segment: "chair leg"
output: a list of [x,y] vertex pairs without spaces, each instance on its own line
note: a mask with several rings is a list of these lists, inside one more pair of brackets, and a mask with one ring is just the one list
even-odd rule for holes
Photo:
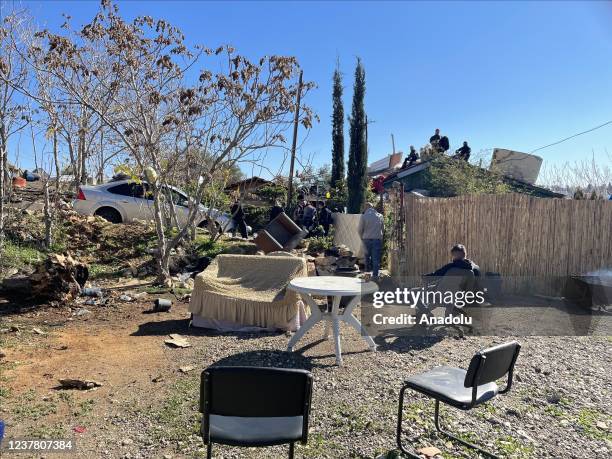
[[396,438],[397,445],[401,452],[411,458],[415,459],[419,459],[421,457],[406,449],[402,443],[401,437],[402,433],[403,408],[404,400],[404,394],[408,386],[402,386],[399,397],[398,423],[397,425]]
[[289,459],[293,459],[294,457],[294,452],[295,446],[294,442],[291,442],[289,446]]
[[207,447],[207,459],[212,459],[212,442],[209,440]]
[[450,438],[468,447],[476,450],[488,457],[495,459],[499,459],[499,457],[492,453],[462,439],[444,430],[440,426],[439,411],[440,411],[439,407],[440,403],[437,399],[435,402],[435,413],[434,417],[435,425],[437,431]]

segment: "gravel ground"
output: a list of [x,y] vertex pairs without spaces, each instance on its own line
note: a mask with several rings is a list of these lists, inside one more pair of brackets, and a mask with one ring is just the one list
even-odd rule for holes
[[[25,314],[1,318],[3,327],[16,325],[22,332],[0,334],[0,344],[7,356],[0,360],[2,394],[0,412],[14,436],[47,437],[75,435],[81,457],[138,458],[205,457],[205,450],[198,433],[199,376],[201,369],[213,364],[254,365],[310,369],[315,379],[309,444],[295,448],[297,457],[322,458],[363,457],[395,457],[395,432],[399,389],[404,378],[441,364],[466,367],[472,354],[479,349],[515,338],[522,343],[513,390],[470,412],[442,408],[442,422],[450,430],[493,449],[503,457],[564,458],[609,458],[612,453],[612,412],[610,398],[612,358],[610,337],[560,337],[376,338],[380,351],[371,353],[362,338],[351,329],[342,325],[343,367],[336,367],[332,341],[321,341],[323,326],[314,329],[301,340],[293,354],[284,351],[289,337],[284,334],[218,334],[188,329],[186,304],[178,304],[170,314],[141,314],[149,305],[142,302],[95,309],[87,320],[74,319],[74,311],[62,310],[53,314]],[[479,456],[433,433],[433,402],[408,391],[404,441],[414,447],[437,446],[445,458]],[[92,392],[54,390],[63,368],[48,368],[61,352],[63,365],[76,373],[80,367],[96,371],[91,377],[102,382],[104,386]],[[216,445],[214,458],[267,458],[286,457],[287,447],[257,448],[235,448]],[[169,333],[182,333],[193,347],[173,350],[162,343]],[[102,352],[109,347],[108,354],[87,354],[89,348]],[[184,374],[177,368],[188,365],[196,368]],[[44,335],[29,332],[33,326],[43,330]],[[76,425],[86,428],[83,433],[73,433]],[[69,339],[88,342],[82,348]]]

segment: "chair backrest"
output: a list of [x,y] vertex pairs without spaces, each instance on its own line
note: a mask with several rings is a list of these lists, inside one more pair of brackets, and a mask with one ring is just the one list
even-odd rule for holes
[[466,374],[464,384],[465,387],[473,387],[477,386],[498,380],[507,374],[509,375],[509,384],[511,386],[513,369],[521,347],[518,342],[512,341],[482,350],[475,354],[471,361]]
[[467,269],[455,268],[450,268],[444,276],[440,277],[436,285],[436,291],[449,291],[453,292],[460,291],[470,291],[473,289],[475,282],[475,275],[473,271]]
[[251,367],[211,367],[203,371],[201,378],[200,411],[207,416],[211,414],[226,416],[253,417],[278,417],[303,416],[307,419],[310,409],[312,386],[312,374],[306,370]]

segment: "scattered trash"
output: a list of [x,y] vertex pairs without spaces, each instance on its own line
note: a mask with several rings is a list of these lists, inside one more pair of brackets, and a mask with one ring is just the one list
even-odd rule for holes
[[61,379],[59,381],[62,389],[70,389],[85,390],[89,390],[97,387],[101,387],[102,385],[101,383],[91,380],[69,379]]
[[167,299],[161,298],[159,298],[155,300],[153,310],[155,312],[166,312],[170,311],[172,305],[172,301]]
[[75,426],[72,430],[76,433],[84,433],[86,430],[87,429],[83,426]]
[[179,367],[179,371],[183,373],[187,373],[195,369],[197,367],[190,365],[186,366]]
[[129,302],[133,301],[133,298],[131,296],[124,294],[119,297],[120,300],[125,302]]
[[148,295],[147,292],[141,292],[133,295],[133,298],[136,299],[141,299],[147,296]]
[[431,446],[429,447],[425,447],[417,450],[417,454],[418,453],[427,457],[428,458],[432,458],[438,455],[440,455],[443,453],[438,448]]
[[46,333],[38,328],[34,328],[33,327],[32,332],[39,335],[45,335]]
[[102,290],[99,288],[86,288],[82,289],[81,294],[82,296],[95,297],[102,297],[103,295]]
[[84,302],[85,305],[91,305],[89,306],[97,305],[97,301],[91,297]]
[[186,348],[191,347],[191,344],[182,336],[178,334],[170,334],[170,339],[166,339],[164,342],[168,345],[173,346],[171,347]]

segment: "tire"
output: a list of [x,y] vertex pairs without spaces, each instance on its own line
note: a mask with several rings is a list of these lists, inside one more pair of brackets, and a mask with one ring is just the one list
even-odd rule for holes
[[115,224],[122,223],[122,218],[120,213],[115,209],[111,207],[100,207],[93,215],[99,216],[108,221]]
[[[203,229],[208,230],[209,222],[208,220],[203,220],[198,224],[198,228],[202,228]],[[223,232],[218,222],[216,220],[215,222],[215,226],[218,232],[222,234],[223,234]]]

